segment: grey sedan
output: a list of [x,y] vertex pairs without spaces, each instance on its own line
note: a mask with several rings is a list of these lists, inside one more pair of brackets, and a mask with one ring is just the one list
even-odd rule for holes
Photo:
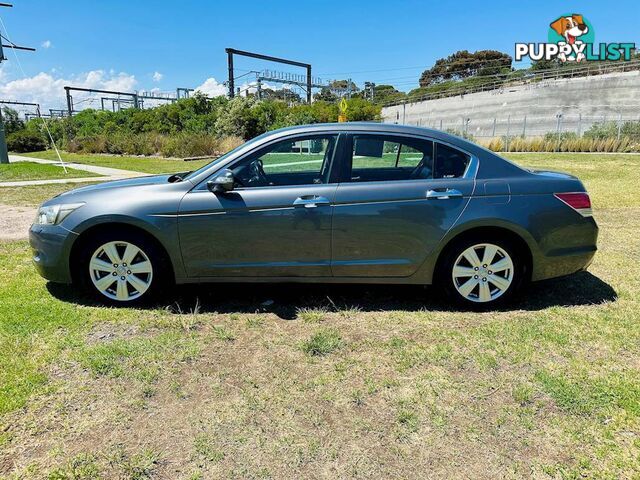
[[43,203],[30,233],[34,264],[43,277],[54,282],[77,283],[105,303],[128,305],[170,293],[172,284],[211,282],[290,282],[435,284],[454,302],[471,306],[492,306],[507,300],[526,282],[567,275],[587,268],[594,256],[598,231],[585,188],[577,178],[563,173],[526,170],[475,144],[443,132],[414,127],[371,123],[344,123],[301,126],[265,133],[193,172],[109,182],[70,191]]

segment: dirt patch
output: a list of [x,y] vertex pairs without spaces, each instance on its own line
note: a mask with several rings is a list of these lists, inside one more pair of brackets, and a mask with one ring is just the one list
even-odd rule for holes
[[5,241],[24,240],[28,238],[28,232],[31,225],[36,214],[37,207],[15,206],[0,204],[0,212],[3,212],[0,216],[0,241]]

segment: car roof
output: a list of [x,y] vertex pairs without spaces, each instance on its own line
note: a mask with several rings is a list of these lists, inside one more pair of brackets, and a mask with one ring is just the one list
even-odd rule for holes
[[359,121],[358,122],[322,123],[303,125],[291,126],[272,131],[267,133],[278,133],[283,132],[294,133],[302,133],[308,131],[316,131],[320,130],[333,131],[351,131],[355,130],[362,131],[370,131],[390,133],[399,133],[434,136],[453,136],[437,130],[421,127],[388,123]]

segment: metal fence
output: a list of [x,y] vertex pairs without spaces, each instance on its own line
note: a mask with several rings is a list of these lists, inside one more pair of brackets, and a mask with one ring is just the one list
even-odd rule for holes
[[[502,117],[462,117],[458,120],[432,118],[404,122],[404,124],[424,127],[453,132],[480,139],[500,137],[519,137],[526,138],[541,137],[551,133],[555,134],[572,133],[581,138],[586,132],[594,133],[594,129],[606,129],[608,137],[619,138],[626,136],[640,139],[640,114],[620,114],[612,116],[604,115],[584,115],[580,113],[571,114],[565,113],[556,113],[545,115],[506,115]],[[393,123],[403,124],[402,117]]]

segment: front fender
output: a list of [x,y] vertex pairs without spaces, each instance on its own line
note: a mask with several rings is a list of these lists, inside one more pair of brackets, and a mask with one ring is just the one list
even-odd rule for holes
[[[177,217],[174,215],[160,215],[150,214],[140,218],[122,214],[102,214],[104,215],[89,216],[73,226],[70,230],[76,234],[72,239],[74,244],[88,231],[94,228],[112,225],[115,229],[118,226],[127,226],[142,230],[157,240],[166,251],[172,264],[176,280],[184,278],[186,274],[180,251],[177,224]],[[70,252],[74,245],[69,245]]]

